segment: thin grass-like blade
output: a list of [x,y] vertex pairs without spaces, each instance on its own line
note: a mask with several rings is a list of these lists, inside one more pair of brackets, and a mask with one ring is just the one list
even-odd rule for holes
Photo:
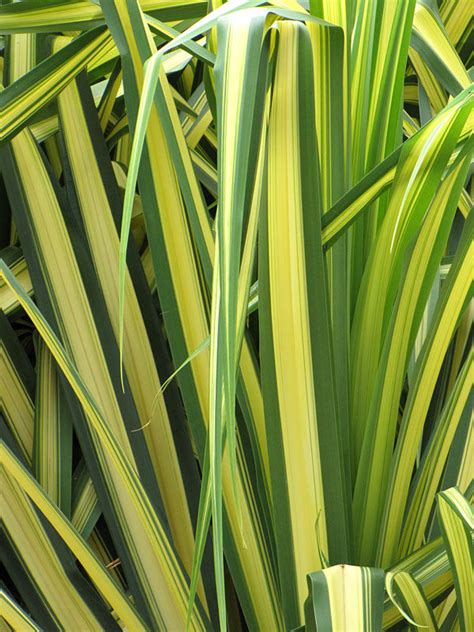
[[[254,171],[258,154],[265,100],[267,58],[263,41],[266,12],[247,11],[218,22],[219,53],[214,71],[216,90],[217,123],[220,140],[218,173],[220,201],[218,206],[211,317],[210,356],[209,480],[211,496],[214,558],[221,630],[226,628],[226,613],[224,587],[222,492],[222,464],[225,436],[227,440],[231,479],[234,483],[233,490],[239,513],[241,512],[237,486],[237,464],[235,408],[238,360],[242,342],[243,328],[242,323],[246,314],[246,302],[239,300],[239,276],[245,224],[254,187]],[[203,516],[203,527],[209,520]],[[259,73],[260,63],[264,71]],[[203,494],[207,495],[207,489],[203,488]]]
[[[207,260],[201,259],[204,271],[211,272],[214,255],[212,234],[206,208],[204,216],[190,214],[200,199],[193,196],[192,172],[184,169],[187,148],[169,93],[169,85],[162,74],[148,77],[146,99],[150,113],[149,124],[146,128],[145,104],[139,109],[139,96],[144,82],[143,63],[155,50],[149,43],[148,34],[139,12],[129,12],[127,2],[111,3],[105,2],[103,6],[112,31],[123,53],[126,95],[132,132],[143,134],[145,142],[140,169],[140,190],[158,291],[168,337],[175,366],[180,366],[209,335],[208,289],[202,282],[199,261],[191,242],[194,237],[200,257],[208,249]],[[224,527],[231,535],[226,541],[227,559],[247,620],[257,627],[278,628],[281,615],[277,597],[274,572],[258,506],[255,500],[255,491],[251,486],[241,444],[237,441],[238,455],[238,480],[232,482],[228,457],[223,458]],[[209,352],[205,350],[180,372],[178,378],[199,458],[203,464],[209,413]],[[135,147],[127,184],[133,202],[134,176],[138,171],[139,141],[134,139]],[[194,34],[199,35],[215,19],[213,15],[202,25],[192,29],[172,44],[186,42]],[[248,363],[253,372],[254,400],[261,396],[253,360],[248,353]],[[233,501],[233,488],[235,484],[240,497],[242,521]],[[176,178],[186,171],[188,183]],[[157,85],[158,96],[153,102],[153,90]],[[124,215],[123,231],[128,232]],[[176,163],[171,160],[171,150],[176,157]],[[156,146],[163,148],[160,152],[153,151]],[[187,202],[186,209],[183,204],[185,194]],[[230,8],[240,3],[228,3]],[[245,535],[245,545],[242,539],[242,530]],[[264,414],[260,414],[261,428]]]

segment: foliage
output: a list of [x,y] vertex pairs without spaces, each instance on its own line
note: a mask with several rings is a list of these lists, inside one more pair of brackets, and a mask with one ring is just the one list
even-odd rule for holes
[[2,584],[0,594],[1,630],[287,630],[474,629],[472,597],[472,360],[472,162],[473,147],[472,29],[466,0],[312,0],[308,3],[291,0],[139,0],[28,0],[0,5],[3,87],[0,93],[0,444]]

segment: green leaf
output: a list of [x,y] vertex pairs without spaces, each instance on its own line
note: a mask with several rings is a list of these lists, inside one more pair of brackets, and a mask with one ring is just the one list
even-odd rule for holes
[[382,624],[384,588],[384,573],[381,569],[343,565],[339,565],[308,575],[307,580],[309,594],[305,603],[305,632],[316,632],[316,630],[326,630],[330,632],[336,632],[342,630],[357,629],[365,632],[381,630]]
[[[432,602],[444,594],[454,584],[446,549],[440,537],[422,546],[414,553],[400,561],[386,572],[394,577],[401,573],[408,573],[421,587],[428,601]],[[397,621],[401,620],[403,616],[399,609],[387,595],[385,601],[383,623],[383,630],[392,627]]]
[[[106,451],[108,466],[115,481],[115,493],[122,497],[122,507],[135,522],[128,525],[132,530],[125,533],[128,538],[140,536],[141,541],[135,540],[134,546],[147,546],[146,556],[136,556],[134,563],[146,563],[149,576],[144,578],[145,582],[153,577],[154,582],[160,582],[161,611],[158,604],[150,602],[151,610],[159,621],[185,621],[187,606],[187,583],[170,543],[167,534],[138,477],[137,473],[117,439],[104,419],[97,405],[60,342],[44,318],[19,285],[5,264],[0,260],[0,275],[16,294],[23,307],[35,324],[84,408],[93,427]],[[196,607],[193,619],[193,629],[205,629],[206,625]],[[147,566],[154,561],[153,566]]]
[[0,142],[10,138],[26,125],[31,117],[56,96],[91,60],[113,48],[113,43],[108,32],[102,26],[83,34],[76,38],[58,52],[42,61],[33,69],[19,77],[7,87],[0,91]]
[[[417,231],[439,183],[439,179],[454,148],[468,115],[470,99],[466,94],[465,100],[460,102],[459,108],[448,109],[431,121],[415,144],[403,148],[386,215],[376,244],[365,272],[354,320],[352,333],[353,347],[352,421],[355,441],[354,458],[358,468],[354,497],[354,515],[357,545],[362,560],[374,560],[374,539],[377,532],[381,515],[380,502],[383,498],[388,475],[388,458],[394,442],[397,403],[396,395],[384,398],[378,376],[378,367],[384,352],[388,361],[396,363],[398,358],[388,353],[388,345],[384,348],[391,315],[392,303],[395,299],[402,269],[402,260],[409,242]],[[387,406],[388,419],[374,423],[374,419],[382,419],[383,413],[379,406]],[[404,343],[409,344],[410,331],[406,331]],[[370,335],[371,344],[367,348],[366,341]],[[379,375],[383,378],[383,370]]]
[[72,460],[72,423],[71,414],[60,382],[60,378],[54,360],[45,344],[40,339],[37,350],[37,384],[35,406],[35,428],[33,465],[36,479],[50,497],[67,517],[71,512]]
[[463,632],[468,632],[474,626],[474,606],[472,598],[472,594],[474,559],[474,549],[472,539],[474,528],[474,517],[472,507],[456,488],[451,488],[438,494],[438,508],[440,524],[453,572],[456,592],[460,626]]
[[[125,625],[130,626],[134,630],[146,630],[145,626],[128,599],[113,581],[105,569],[98,561],[85,543],[72,526],[26,470],[1,441],[0,446],[0,470],[3,474],[5,485],[5,489],[17,494],[21,493],[30,498],[51,523],[70,548],[94,582],[99,591],[117,613]],[[78,597],[66,601],[64,592],[60,591],[55,595],[56,607],[51,602],[51,607],[56,608],[55,615],[62,626],[66,626],[68,619],[74,625],[84,625],[79,623],[81,614]],[[44,571],[49,570],[49,579],[47,573],[40,579],[40,568],[36,577],[42,587],[43,591],[48,591],[50,596],[56,587],[51,581],[52,563],[48,559],[46,546],[43,547],[43,556],[38,556],[44,565]],[[29,514],[31,520],[38,524],[36,528],[39,533],[41,523],[29,503],[23,500],[25,515]],[[32,537],[32,532],[24,525],[23,543],[27,537]],[[19,509],[20,504],[12,503],[12,513]],[[53,552],[48,553],[51,561]],[[28,566],[33,571],[33,564]],[[84,624],[91,625],[91,620]],[[66,587],[62,581],[63,591]],[[100,625],[96,621],[93,625]]]
[[423,428],[422,424],[427,414],[430,401],[443,360],[456,326],[469,300],[472,281],[470,266],[473,249],[472,241],[474,216],[471,214],[466,222],[461,240],[444,286],[421,354],[416,367],[416,375],[406,403],[392,463],[390,479],[380,534],[378,556],[389,563],[393,560],[394,552],[392,548],[396,546],[402,521],[401,510],[405,505],[409,484],[409,473],[415,461],[416,451]]
[[404,520],[398,555],[402,557],[415,550],[422,544],[436,491],[439,486],[454,436],[462,417],[469,417],[472,406],[472,396],[471,389],[473,378],[473,353],[472,350],[465,362],[451,391],[427,445],[415,477],[412,483],[412,488],[406,516]]
[[[131,51],[123,57],[127,105],[134,138],[134,149],[127,182],[131,201],[138,165],[141,134],[145,140],[141,159],[139,184],[157,287],[174,364],[179,367],[209,335],[208,287],[214,255],[214,243],[207,209],[204,205],[167,82],[162,70],[155,76],[152,61],[147,66],[146,84],[142,64],[155,51],[151,48],[142,18],[134,12],[128,14],[124,2],[103,4],[107,19],[123,51]],[[266,527],[262,522],[265,510],[255,501],[257,491],[252,488],[248,474],[247,456],[238,437],[238,480],[232,481],[228,458],[224,459],[222,479],[224,498],[224,529],[229,535],[225,540],[227,560],[247,620],[257,627],[278,628],[281,614]],[[179,373],[178,379],[198,455],[204,469],[206,433],[209,422],[209,352],[205,350]],[[243,344],[241,363],[246,401],[256,425],[254,430],[262,450],[266,449],[264,420],[260,388],[254,360]],[[215,23],[216,19],[212,14],[204,23],[196,24],[161,52],[185,42]],[[241,515],[233,502],[233,490],[236,485],[240,498]],[[129,207],[126,203],[121,234],[128,235],[127,215]],[[228,3],[220,13],[233,8],[240,3]],[[145,112],[149,107],[150,120],[147,128]],[[139,96],[143,86],[143,97],[139,110]],[[164,150],[156,153],[152,148],[159,146]],[[153,101],[153,91],[156,86],[158,95]]]
[[0,610],[2,618],[9,627],[6,629],[14,629],[23,630],[26,632],[40,632],[41,629],[21,607],[2,589],[0,589]]
[[268,203],[260,225],[259,282],[260,356],[272,482],[272,496],[279,499],[274,508],[274,524],[286,627],[291,628],[302,622],[306,574],[320,567],[321,553],[333,563],[346,560],[350,549],[349,512],[340,429],[337,416],[330,337],[330,319],[325,265],[320,239],[320,214],[322,207],[314,109],[314,75],[303,69],[312,67],[313,50],[309,29],[297,22],[283,21],[278,24],[279,38],[268,133]]
[[[36,377],[29,359],[20,344],[14,331],[5,315],[0,312],[0,405],[2,414],[11,433],[15,439],[21,454],[28,464],[32,464],[33,457],[35,425],[35,389]],[[18,301],[14,293],[10,292],[13,297]]]
[[437,632],[438,628],[433,611],[423,592],[422,588],[419,584],[409,573],[401,571],[397,573],[387,573],[386,579],[387,591],[393,602],[404,617],[414,628],[426,629],[430,632]]

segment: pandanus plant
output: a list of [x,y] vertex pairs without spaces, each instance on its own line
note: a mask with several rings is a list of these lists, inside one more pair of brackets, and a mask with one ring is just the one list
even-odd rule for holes
[[208,0],[27,0],[0,5],[3,83],[0,93],[0,405],[1,550],[0,625],[1,630],[152,630],[351,631],[419,629],[469,632],[474,630],[471,389],[473,370],[471,346],[473,233],[471,164],[473,152],[472,24],[467,0]]

